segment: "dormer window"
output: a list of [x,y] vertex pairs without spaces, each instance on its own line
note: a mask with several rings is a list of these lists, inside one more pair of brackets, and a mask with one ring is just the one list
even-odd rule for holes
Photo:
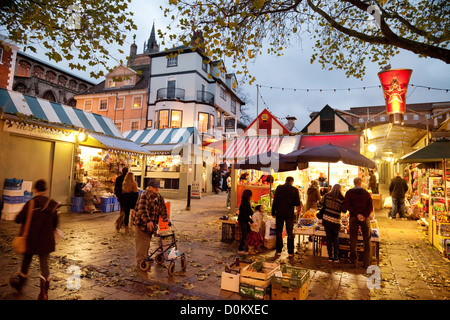
[[116,87],[116,84],[114,80],[112,79],[108,79],[108,88],[111,88]]
[[132,77],[124,79],[124,86],[129,86],[133,85],[134,79]]

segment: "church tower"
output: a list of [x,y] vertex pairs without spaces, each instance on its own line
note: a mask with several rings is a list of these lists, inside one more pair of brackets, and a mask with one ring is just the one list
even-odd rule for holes
[[143,53],[151,53],[158,52],[159,50],[159,46],[157,42],[156,43],[155,26],[154,21],[153,24],[150,36],[147,42],[144,42],[144,49]]

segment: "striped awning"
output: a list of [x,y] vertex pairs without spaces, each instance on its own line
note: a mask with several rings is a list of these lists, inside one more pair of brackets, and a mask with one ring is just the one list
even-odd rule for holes
[[270,151],[285,154],[289,153],[297,149],[300,136],[265,136],[237,138],[231,141],[227,147],[223,155],[223,159],[241,159]]
[[[139,130],[127,131],[123,134],[125,138],[139,144],[144,145],[163,145],[172,144],[187,143],[194,134],[199,135],[194,127],[188,127],[186,128],[179,128],[157,129],[151,129]],[[194,142],[193,140],[190,142]]]
[[113,137],[98,133],[92,133],[88,134],[91,136],[102,144],[108,149],[114,151],[124,151],[145,154],[149,153],[143,148],[137,144],[132,141],[121,138]]
[[0,108],[2,112],[13,114],[21,113],[28,116],[32,116],[39,120],[47,121],[50,123],[54,123],[74,126],[78,128],[84,128],[88,130],[122,138],[121,133],[110,118],[81,110],[57,103],[27,95],[21,93],[0,88]]

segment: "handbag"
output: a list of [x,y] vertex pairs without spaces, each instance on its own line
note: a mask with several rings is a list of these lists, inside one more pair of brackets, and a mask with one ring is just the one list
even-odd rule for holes
[[12,246],[15,253],[20,254],[24,254],[26,251],[27,243],[26,245],[28,233],[30,227],[34,206],[34,200],[32,199],[29,204],[26,221],[23,229],[23,233],[15,237],[12,242]]

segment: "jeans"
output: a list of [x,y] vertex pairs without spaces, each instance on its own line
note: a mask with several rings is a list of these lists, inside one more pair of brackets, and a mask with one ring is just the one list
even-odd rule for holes
[[[40,254],[39,257],[40,268],[41,274],[45,279],[48,279],[50,274],[49,269],[48,262],[49,254]],[[31,262],[32,262],[33,254],[25,254],[23,257],[22,265],[20,270],[23,275],[27,275]]]
[[392,198],[392,208],[390,212],[390,218],[391,216],[394,220],[398,211],[400,218],[404,218],[405,216],[405,211],[404,213],[405,205],[405,198]]
[[283,227],[285,223],[286,225],[286,230],[288,238],[287,240],[287,244],[288,254],[293,254],[294,252],[294,236],[293,231],[294,221],[294,217],[288,217],[280,216],[276,215],[276,251],[277,253],[281,253],[283,248],[283,237],[282,239]]
[[332,223],[328,221],[324,220],[323,221],[323,225],[325,229],[326,234],[327,246],[327,250],[329,259],[339,260],[339,238],[340,224]]
[[241,233],[241,237],[239,246],[238,250],[241,251],[243,251],[245,246],[245,242],[248,234],[250,230],[250,225],[247,223],[249,222],[239,222],[240,229]]
[[349,221],[350,243],[350,259],[352,263],[356,263],[357,259],[357,253],[358,231],[360,226],[363,238],[364,245],[363,264],[364,267],[368,267],[371,263],[371,257],[372,259],[371,250],[371,242],[370,240],[371,236],[370,217],[368,217],[363,221],[359,221],[357,217],[350,217]]

